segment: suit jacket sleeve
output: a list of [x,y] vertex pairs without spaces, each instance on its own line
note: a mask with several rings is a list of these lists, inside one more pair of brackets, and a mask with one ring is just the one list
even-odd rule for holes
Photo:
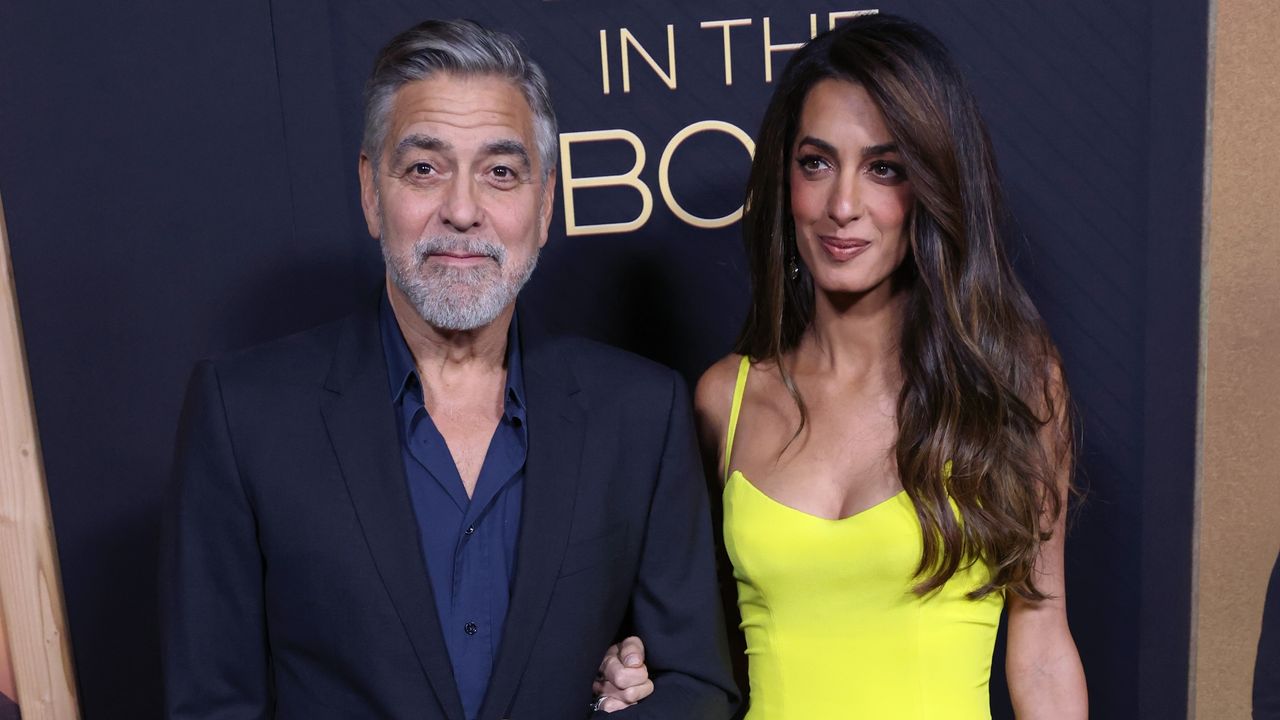
[[256,535],[254,513],[238,469],[216,368],[209,361],[197,365],[188,388],[179,427],[172,484],[165,501],[159,587],[166,718],[263,718],[269,714],[269,690],[263,597],[263,562]]
[[708,720],[730,717],[739,699],[730,667],[720,594],[718,587],[705,477],[696,445],[691,408],[684,382],[674,373],[666,436],[656,489],[652,500],[633,604],[632,620],[637,635],[646,643],[646,661],[656,688],[650,697],[625,710],[607,716],[611,718],[695,719]]
[[1255,668],[1253,691],[1253,717],[1257,720],[1280,720],[1280,556],[1273,568],[1265,598],[1263,617]]

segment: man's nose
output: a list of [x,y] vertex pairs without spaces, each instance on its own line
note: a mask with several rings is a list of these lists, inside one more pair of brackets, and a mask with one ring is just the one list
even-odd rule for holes
[[458,176],[450,182],[440,209],[441,221],[458,232],[464,232],[479,224],[483,213],[477,197],[477,191],[474,180],[470,177]]

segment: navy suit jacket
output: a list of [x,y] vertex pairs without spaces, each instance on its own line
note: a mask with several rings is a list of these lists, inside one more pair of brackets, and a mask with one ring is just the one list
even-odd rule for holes
[[[341,321],[197,366],[188,389],[177,442],[174,482],[166,502],[160,585],[167,717],[175,718],[407,718],[464,720],[425,567],[403,469],[378,329],[376,303]],[[605,649],[625,627],[644,637],[655,692],[649,699],[610,718],[728,718],[738,698],[729,667],[716,579],[708,504],[685,386],[675,372],[616,349],[579,339],[551,338],[540,333],[520,310],[529,435],[525,490],[511,605],[479,720],[566,720],[589,717],[594,674]]]
[[1254,720],[1280,720],[1280,557],[1276,558],[1265,595],[1263,615],[1253,680],[1252,709]]

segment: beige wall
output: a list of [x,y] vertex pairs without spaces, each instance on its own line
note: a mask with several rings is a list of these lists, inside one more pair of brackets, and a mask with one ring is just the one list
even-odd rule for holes
[[1280,52],[1275,44],[1280,35],[1280,3],[1275,0],[1218,0],[1212,43],[1209,196],[1202,343],[1203,427],[1198,514],[1198,595],[1193,618],[1194,655],[1191,708],[1197,720],[1250,718],[1250,694],[1264,589],[1280,543]]

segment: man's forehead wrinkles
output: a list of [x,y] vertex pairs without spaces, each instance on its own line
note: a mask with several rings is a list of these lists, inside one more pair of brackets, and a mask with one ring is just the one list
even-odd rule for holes
[[416,149],[442,152],[448,154],[455,154],[460,151],[472,151],[482,154],[500,154],[527,155],[529,151],[527,141],[516,132],[503,132],[476,137],[473,141],[456,143],[429,133],[409,131],[395,144],[395,152],[401,153]]
[[462,79],[445,76],[412,82],[397,91],[393,113],[405,119],[406,123],[422,121],[446,124],[462,128],[473,128],[485,125],[506,126],[519,129],[531,118],[531,111],[524,96],[517,87],[505,81],[496,81],[488,78]]
[[398,124],[401,130],[396,134],[405,137],[415,134],[426,134],[445,139],[453,133],[463,132],[472,137],[479,136],[482,142],[511,139],[523,141],[523,136],[531,132],[532,128],[526,128],[515,115],[502,116],[485,112],[465,113],[416,112],[406,115]]
[[504,125],[519,122],[517,113],[496,109],[472,108],[413,108],[404,114],[410,122],[431,122],[469,128],[487,125]]

